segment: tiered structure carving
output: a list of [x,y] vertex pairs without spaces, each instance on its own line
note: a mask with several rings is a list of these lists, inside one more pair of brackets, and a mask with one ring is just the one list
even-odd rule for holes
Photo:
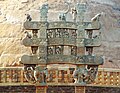
[[[28,36],[23,39],[23,44],[27,47],[31,47],[31,52],[33,53],[29,56],[27,55],[23,55],[21,59],[21,63],[24,64],[25,75],[27,80],[34,83],[41,85],[47,85],[47,82],[51,82],[56,78],[61,78],[60,81],[61,83],[65,82],[64,77],[66,76],[65,73],[67,73],[65,69],[54,68],[50,70],[49,68],[48,70],[48,66],[51,65],[59,64],[63,66],[66,64],[70,64],[74,66],[76,68],[69,67],[71,73],[73,74],[74,80],[70,80],[76,84],[84,85],[92,83],[95,79],[98,70],[98,66],[102,64],[103,64],[103,58],[100,56],[96,56],[93,52],[93,48],[95,47],[99,47],[100,45],[100,35],[93,37],[93,34],[95,30],[99,30],[100,29],[99,18],[100,14],[91,19],[91,22],[84,22],[84,13],[86,9],[86,5],[84,4],[77,4],[76,7],[76,12],[77,12],[75,16],[79,17],[78,18],[76,22],[74,18],[72,22],[62,20],[53,22],[47,22],[48,4],[44,5],[40,9],[41,16],[41,20],[39,22],[31,21],[27,21],[24,23],[24,27],[26,30],[30,30],[32,32],[32,36],[28,38]],[[55,75],[56,72],[54,71],[59,71]]]

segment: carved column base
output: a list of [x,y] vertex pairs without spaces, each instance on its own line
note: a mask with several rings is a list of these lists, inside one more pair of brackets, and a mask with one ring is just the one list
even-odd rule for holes
[[86,93],[85,90],[85,86],[76,86],[75,89],[75,93]]
[[36,93],[47,93],[47,86],[36,86]]

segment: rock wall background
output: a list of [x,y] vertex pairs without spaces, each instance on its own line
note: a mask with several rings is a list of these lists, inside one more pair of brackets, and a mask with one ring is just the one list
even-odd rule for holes
[[[39,12],[39,7],[46,1],[44,0],[0,0],[0,66],[14,66],[19,65],[19,61],[20,57],[24,54],[30,54],[30,49],[23,46],[21,42],[24,37],[24,35],[23,22],[24,22],[26,18],[25,14],[29,13],[34,21],[39,21],[40,17]],[[118,0],[82,0],[87,2],[88,6],[87,14],[89,14],[91,19],[95,14],[96,14],[100,12],[104,12],[104,15],[100,18],[102,27],[101,29],[102,35],[102,44],[100,48],[95,48],[94,52],[96,52],[96,54],[103,55],[105,58],[105,63],[103,67],[113,67],[120,68],[120,23],[120,1]],[[65,10],[68,8],[67,7],[64,3],[65,0],[48,0],[49,6],[50,4],[49,17],[49,21],[54,20],[58,20],[58,18],[57,14],[63,10]],[[66,1],[71,1],[70,6],[73,7],[73,6],[76,2],[81,1],[81,0],[68,0]]]

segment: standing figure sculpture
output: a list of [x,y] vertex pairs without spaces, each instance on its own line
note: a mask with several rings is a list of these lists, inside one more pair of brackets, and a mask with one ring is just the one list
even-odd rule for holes
[[72,14],[74,22],[76,22],[77,16],[77,11],[75,7],[73,10],[72,8]]

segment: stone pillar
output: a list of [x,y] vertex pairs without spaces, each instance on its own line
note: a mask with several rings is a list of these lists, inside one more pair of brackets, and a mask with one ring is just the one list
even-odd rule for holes
[[47,93],[47,86],[36,86],[36,93]]
[[75,89],[75,93],[86,93],[85,90],[85,86],[76,86]]

